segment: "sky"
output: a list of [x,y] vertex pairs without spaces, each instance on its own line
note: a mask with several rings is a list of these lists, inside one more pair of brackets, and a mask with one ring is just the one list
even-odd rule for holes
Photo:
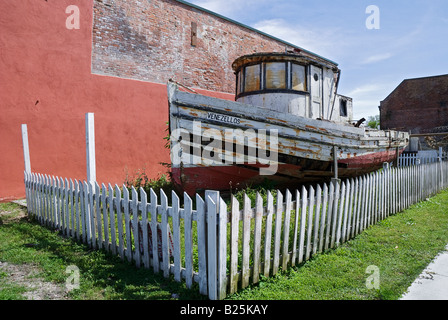
[[[354,119],[367,118],[379,114],[378,105],[405,79],[448,74],[448,0],[316,0],[312,1],[290,0],[186,0],[189,2],[249,26],[324,57],[337,63],[342,71],[338,93],[353,98]],[[371,10],[371,5],[376,6],[376,11]]]

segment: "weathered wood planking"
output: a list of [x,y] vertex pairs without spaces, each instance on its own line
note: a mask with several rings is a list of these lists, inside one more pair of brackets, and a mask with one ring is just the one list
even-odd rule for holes
[[[223,132],[227,129],[256,129],[277,130],[279,138],[279,152],[315,160],[332,161],[332,147],[336,145],[343,151],[338,155],[338,159],[348,159],[353,156],[385,151],[395,147],[404,148],[407,143],[408,134],[403,132],[366,130],[367,129],[340,125],[330,122],[306,118],[290,114],[286,114],[265,109],[260,112],[260,107],[179,91],[174,84],[170,83],[168,88],[170,107],[171,131],[180,128],[193,132],[198,130],[196,121],[201,123],[201,130],[214,129]],[[216,120],[210,114],[235,119],[231,124]],[[227,136],[222,134],[224,142]]]
[[[210,111],[214,111],[228,114],[232,116],[244,118],[244,120],[263,121],[269,121],[273,123],[284,124],[292,123],[291,127],[297,128],[304,131],[325,132],[334,132],[337,136],[353,137],[357,138],[364,135],[367,131],[363,128],[349,127],[343,128],[335,123],[302,117],[295,115],[272,111],[267,109],[263,110],[263,117],[260,117],[260,108],[255,106],[232,101],[224,100],[206,96],[184,92],[174,89],[170,89],[170,103],[178,108],[177,112],[181,112],[181,109],[194,108],[198,110],[206,112]],[[376,131],[368,131],[366,139],[369,137],[376,139],[378,136],[384,138],[383,141],[389,140],[389,135],[396,135],[395,131],[386,132]],[[176,87],[170,83],[169,86]]]

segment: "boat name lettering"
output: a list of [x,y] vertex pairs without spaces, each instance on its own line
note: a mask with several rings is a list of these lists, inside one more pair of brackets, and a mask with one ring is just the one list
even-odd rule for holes
[[217,114],[209,112],[207,115],[207,119],[210,120],[216,120],[222,122],[234,124],[240,124],[241,120],[242,119],[230,116]]

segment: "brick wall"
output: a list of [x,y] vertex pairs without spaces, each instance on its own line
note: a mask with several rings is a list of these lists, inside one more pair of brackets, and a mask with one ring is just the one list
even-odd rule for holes
[[[239,56],[256,52],[283,51],[288,45],[243,26],[207,12],[174,0],[94,0],[94,7],[92,69],[93,73],[129,78],[165,84],[170,78],[189,86],[220,92],[234,93],[235,88],[235,76],[231,67],[232,62]],[[196,25],[196,34],[195,45],[192,45],[192,23]]]
[[380,121],[382,129],[400,129],[409,130],[413,133],[421,133],[442,126],[448,126],[448,75],[437,76],[404,80],[385,100],[380,102]]

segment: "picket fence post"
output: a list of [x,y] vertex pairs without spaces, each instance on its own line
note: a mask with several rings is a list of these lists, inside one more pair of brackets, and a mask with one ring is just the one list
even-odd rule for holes
[[207,241],[207,255],[208,295],[211,300],[218,300],[217,265],[217,256],[218,252],[217,247],[217,219],[219,207],[219,192],[207,190],[205,193],[206,201],[206,205]]
[[184,215],[185,215],[184,219],[185,241],[185,279],[187,288],[191,288],[193,284],[193,233],[192,217],[193,213],[192,206],[192,200],[186,192],[184,192]]
[[[227,208],[226,204],[223,199],[219,197],[219,204],[218,237],[218,248],[217,252],[218,256],[217,274],[218,278],[217,291],[218,289],[217,297],[220,301],[226,297],[227,283]],[[253,262],[257,264],[257,261]]]
[[87,175],[87,181],[92,184],[96,179],[96,171],[95,148],[95,142],[94,119],[94,113],[86,113],[85,116],[86,141],[86,153]]
[[[267,213],[266,222],[265,235],[264,258],[264,276],[268,278],[270,273],[271,267],[271,248],[272,230],[272,226],[274,211],[273,196],[270,190],[267,193],[267,200],[266,215]],[[296,210],[296,216],[298,213],[297,208]]]
[[199,283],[199,290],[202,295],[207,295],[208,291],[208,284],[207,261],[207,231],[206,202],[196,193],[197,217],[198,257]]
[[[258,283],[261,265],[261,234],[262,228],[263,206],[263,201],[258,191],[256,195],[255,217],[254,240],[254,250],[253,279],[253,283]],[[222,233],[226,229],[221,229]]]
[[29,144],[28,133],[27,124],[23,124],[21,125],[22,135],[23,152],[24,158],[24,162],[25,172],[27,173],[31,173],[30,153],[29,152]]

